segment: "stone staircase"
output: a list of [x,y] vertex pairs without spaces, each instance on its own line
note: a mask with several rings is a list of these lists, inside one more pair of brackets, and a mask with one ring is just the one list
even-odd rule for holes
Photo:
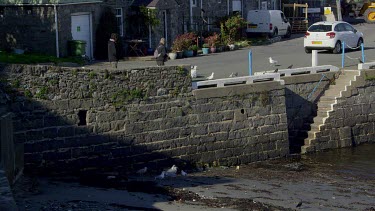
[[318,133],[320,132],[320,128],[324,125],[325,121],[329,116],[331,111],[333,110],[333,106],[337,103],[336,99],[341,97],[343,91],[347,91],[348,86],[351,86],[352,82],[356,80],[356,76],[360,76],[360,72],[357,70],[345,70],[339,77],[339,78],[335,80],[335,84],[330,86],[325,92],[323,96],[319,100],[317,107],[317,116],[313,118],[313,121],[310,126],[310,130],[308,132],[307,138],[304,139],[304,146],[301,147],[301,152],[302,154],[314,151],[314,146],[317,142],[316,138]]

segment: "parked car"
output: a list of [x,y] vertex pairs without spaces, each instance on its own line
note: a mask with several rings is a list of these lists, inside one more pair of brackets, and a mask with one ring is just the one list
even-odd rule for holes
[[309,27],[305,35],[304,42],[305,53],[311,53],[312,50],[330,50],[334,53],[340,53],[342,49],[342,42],[345,42],[345,48],[349,48],[354,49],[358,48],[364,41],[363,37],[363,33],[356,30],[353,26],[346,22],[342,21],[338,21],[328,22],[324,21],[315,23]]
[[248,36],[254,33],[261,34],[267,34],[271,37],[275,37],[280,35],[289,38],[291,35],[291,28],[290,24],[287,19],[284,15],[282,11],[278,10],[249,10],[247,16],[247,29],[246,31]]

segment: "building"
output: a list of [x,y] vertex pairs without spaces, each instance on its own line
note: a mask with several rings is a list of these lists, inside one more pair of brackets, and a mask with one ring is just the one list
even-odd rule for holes
[[123,13],[127,8],[128,1],[122,0],[26,0],[20,1],[14,0],[0,0],[0,49],[11,49],[18,48],[34,52],[38,52],[57,56],[58,57],[64,57],[68,55],[68,46],[69,40],[82,40],[86,41],[86,57],[93,58],[95,46],[95,33],[100,17],[102,11],[105,6],[109,6],[116,15],[120,35],[124,35],[124,27],[125,23]]

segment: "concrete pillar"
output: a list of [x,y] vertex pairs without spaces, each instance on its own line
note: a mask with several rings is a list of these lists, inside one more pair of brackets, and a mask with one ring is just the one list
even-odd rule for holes
[[318,51],[316,50],[312,50],[312,67],[318,66]]

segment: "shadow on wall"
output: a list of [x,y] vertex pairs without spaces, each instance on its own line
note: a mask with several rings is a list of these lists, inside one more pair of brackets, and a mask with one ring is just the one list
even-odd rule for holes
[[[292,90],[288,88],[285,88],[286,102],[287,116],[288,122],[289,144],[290,154],[301,153],[301,148],[304,144],[304,140],[308,137],[308,133],[311,129],[310,125],[313,123],[313,119],[317,114],[317,103],[321,97],[325,92],[321,90],[325,90],[329,87],[329,83],[319,85],[321,86],[316,90],[313,89],[303,94],[307,96],[302,97],[300,93],[296,93]],[[318,87],[318,84],[314,85]]]
[[[97,120],[105,122],[105,118],[117,118],[108,114],[95,115],[82,104],[88,103],[84,100],[74,101],[54,101],[48,100],[48,92],[41,86],[35,94],[28,89],[27,84],[16,79],[6,78],[5,74],[1,74],[2,81],[7,82],[2,88],[6,96],[8,109],[16,115],[13,119],[15,130],[15,143],[24,143],[25,149],[25,174],[32,176],[47,176],[61,179],[65,176],[77,178],[80,183],[84,185],[107,188],[124,189],[130,192],[141,192],[153,194],[171,194],[164,188],[159,188],[155,182],[145,181],[128,181],[129,176],[134,175],[139,168],[147,167],[149,174],[157,175],[165,169],[174,164],[179,167],[178,175],[181,169],[190,171],[199,167],[205,168],[204,163],[200,166],[182,159],[178,159],[179,155],[186,154],[186,149],[175,150],[175,156],[165,153],[156,152],[154,148],[161,147],[156,145],[151,148],[147,146],[135,146],[138,140],[145,143],[139,136],[136,140],[133,136],[128,136],[125,131],[111,132],[101,132],[97,125],[89,125]],[[208,180],[213,184],[231,182],[226,179],[218,180],[214,178],[202,177],[197,180]],[[150,204],[143,204],[141,208],[153,208],[153,204],[162,201],[169,200],[164,197],[160,197]],[[63,102],[70,108],[74,107],[74,113],[68,114],[68,110],[55,110],[50,108],[64,107]],[[177,143],[167,142],[166,145],[176,145]],[[135,105],[130,105],[125,109],[130,109]],[[130,209],[140,208],[138,207],[126,207]],[[166,149],[171,146],[161,146]],[[147,162],[150,160],[156,160],[156,162]],[[117,114],[124,114],[120,110]],[[108,106],[97,102],[104,107]],[[119,120],[124,117],[118,116]],[[119,125],[112,125],[113,128]],[[181,187],[185,186],[181,182]]]

